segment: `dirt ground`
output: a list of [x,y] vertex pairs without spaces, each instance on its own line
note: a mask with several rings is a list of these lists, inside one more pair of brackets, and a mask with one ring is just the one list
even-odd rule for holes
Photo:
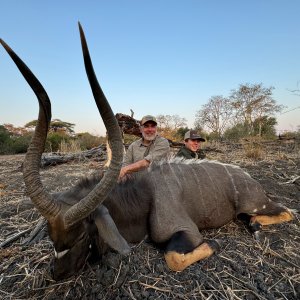
[[[25,195],[25,187],[22,179],[21,166],[24,155],[0,156],[0,212],[1,216],[0,227],[0,299],[249,299],[300,299],[300,236],[299,215],[291,222],[264,228],[259,242],[255,239],[240,222],[232,222],[219,229],[203,231],[205,238],[222,240],[224,245],[220,252],[206,260],[196,263],[182,272],[172,272],[167,268],[162,253],[146,240],[137,245],[132,245],[132,253],[126,257],[122,257],[116,253],[110,252],[103,256],[102,260],[92,265],[88,264],[81,273],[67,280],[58,282],[53,281],[50,274],[50,263],[53,257],[53,247],[45,231],[41,230],[39,240],[30,245],[24,246],[24,241],[42,218]],[[259,152],[255,152],[255,159],[245,158],[250,149],[244,145],[214,144],[207,153],[208,158],[239,165],[260,182],[271,199],[280,202],[290,208],[300,211],[300,147],[296,144],[282,144],[274,143],[259,146]],[[83,175],[88,175],[100,167],[100,163],[90,160],[82,160],[45,168],[40,172],[44,184],[51,191],[59,191],[71,186]]]

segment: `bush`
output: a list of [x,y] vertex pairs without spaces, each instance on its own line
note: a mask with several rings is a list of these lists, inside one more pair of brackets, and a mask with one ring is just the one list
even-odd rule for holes
[[60,144],[59,148],[59,152],[67,153],[70,152],[72,153],[81,152],[81,148],[78,140],[74,139],[70,139],[67,143],[64,139]]
[[15,154],[26,153],[30,142],[32,137],[32,133],[29,133],[22,136],[14,137],[11,138],[11,154]]
[[31,139],[32,137],[32,133],[27,133],[21,136],[12,135],[4,126],[0,126],[0,154],[13,154],[26,153],[28,147]]
[[70,139],[71,138],[64,133],[58,132],[50,132],[47,137],[45,148],[45,151],[48,152],[55,152],[59,151],[62,141],[68,143]]
[[252,159],[257,160],[263,159],[263,158],[265,154],[262,148],[262,146],[254,143],[252,143],[244,146],[245,156]]
[[228,140],[235,141],[237,141],[236,142],[245,137],[249,136],[248,126],[247,126],[243,124],[238,124],[228,129],[224,132],[224,138]]
[[85,132],[86,133],[80,133],[76,135],[76,137],[81,149],[84,150],[88,150],[98,146],[101,144],[103,144],[106,142],[106,138],[104,137],[100,137],[94,136],[89,133]]
[[6,128],[4,126],[0,125],[0,154],[9,154],[10,149],[11,147],[11,143],[10,134]]

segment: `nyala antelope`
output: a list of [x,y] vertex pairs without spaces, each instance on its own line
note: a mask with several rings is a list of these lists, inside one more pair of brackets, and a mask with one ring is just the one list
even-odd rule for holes
[[156,243],[165,244],[165,260],[170,270],[181,271],[196,262],[209,257],[218,249],[218,243],[204,240],[199,230],[219,227],[240,216],[256,233],[262,225],[275,224],[292,220],[294,216],[290,210],[270,200],[265,194],[260,184],[240,168],[232,165],[209,161],[184,161],[175,159],[151,166],[151,168],[123,182],[118,183],[118,176],[122,162],[123,150],[121,133],[115,117],[95,75],[83,30],[79,24],[80,35],[84,61],[86,71],[96,104],[106,127],[112,151],[112,158],[108,169],[93,176],[81,180],[78,184],[66,191],[55,193],[49,193],[40,180],[39,168],[51,117],[51,104],[45,89],[26,65],[2,39],[0,41],[36,95],[39,103],[39,112],[37,125],[23,164],[23,175],[27,193],[38,210],[48,220],[48,231],[54,246],[53,278],[57,280],[68,277],[79,272],[92,254],[100,256],[109,247],[123,254],[131,252],[128,243],[140,242],[147,234]]

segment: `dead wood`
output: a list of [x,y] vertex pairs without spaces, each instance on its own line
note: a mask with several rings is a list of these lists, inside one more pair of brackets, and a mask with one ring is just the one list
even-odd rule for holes
[[29,229],[23,230],[23,231],[11,234],[9,237],[0,244],[0,248],[4,248],[8,246],[13,242],[17,240],[22,236],[24,235],[31,230],[30,227]]
[[41,217],[34,229],[31,232],[28,236],[28,237],[24,239],[21,243],[21,245],[26,246],[27,246],[39,241],[41,239],[46,235],[46,220],[42,217]]
[[91,159],[99,161],[103,161],[106,160],[106,146],[104,145],[100,145],[100,146],[84,151],[76,153],[44,153],[42,156],[41,163],[41,167],[43,167],[61,164],[67,163],[75,160],[78,161],[83,161],[87,159]]

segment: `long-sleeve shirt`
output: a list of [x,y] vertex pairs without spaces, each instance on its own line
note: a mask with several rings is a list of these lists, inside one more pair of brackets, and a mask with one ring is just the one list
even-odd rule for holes
[[184,146],[182,146],[176,155],[176,157],[183,157],[187,159],[201,159],[205,158],[205,153],[199,149],[198,152],[194,152],[186,147]]
[[134,163],[143,159],[145,159],[151,163],[162,159],[167,158],[170,152],[170,148],[168,140],[160,136],[156,136],[156,138],[148,145],[144,145],[142,138],[132,143],[129,147],[125,155],[123,162],[123,166],[126,166],[130,164]]

